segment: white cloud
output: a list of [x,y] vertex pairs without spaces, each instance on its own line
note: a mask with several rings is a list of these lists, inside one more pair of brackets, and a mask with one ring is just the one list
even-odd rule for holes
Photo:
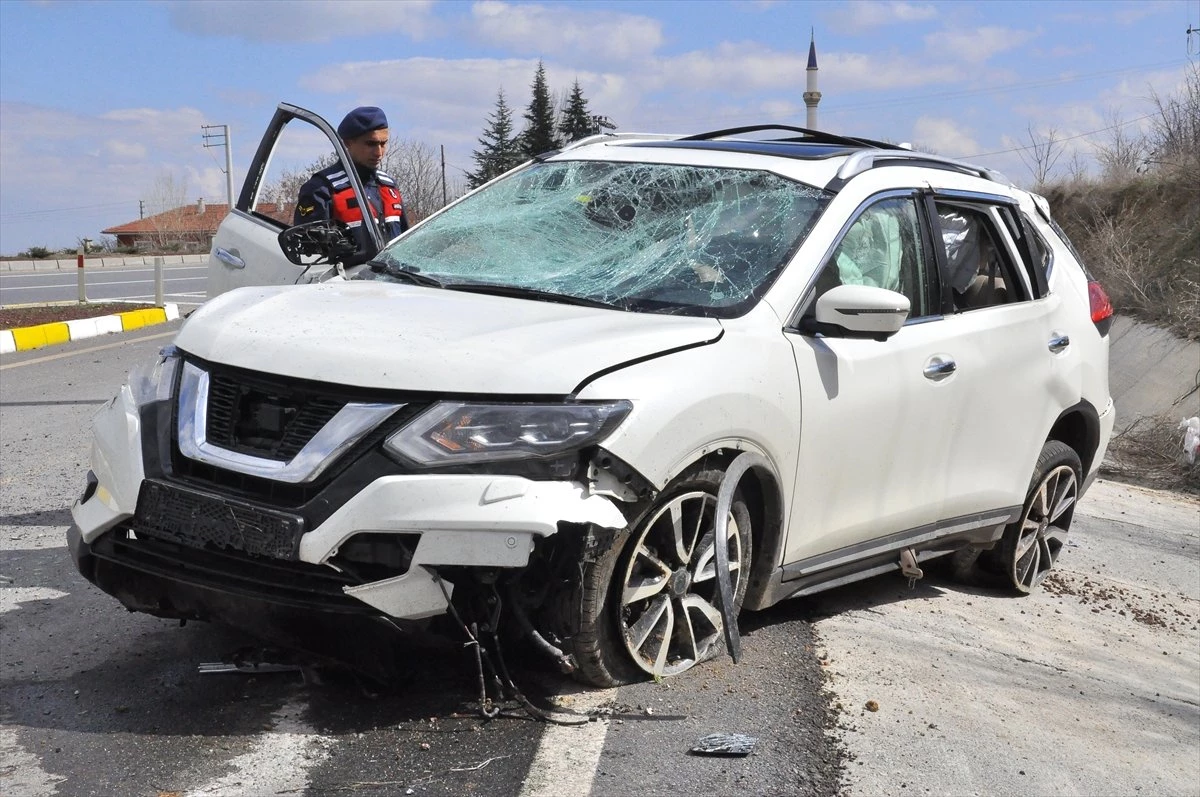
[[[98,237],[101,229],[137,219],[139,199],[148,199],[158,176],[165,173],[190,182],[190,200],[202,193],[212,199],[225,197],[224,175],[199,144],[203,115],[195,109],[118,109],[98,115],[81,114],[22,103],[0,103],[0,117],[5,121],[0,143],[4,189],[0,196],[0,252],[10,253],[33,244],[55,246],[71,244],[80,236]],[[24,239],[13,240],[11,236],[19,230]]]
[[948,55],[970,64],[983,63],[996,54],[1017,48],[1028,41],[1042,35],[1042,30],[1021,30],[995,26],[987,26],[968,30],[945,30],[929,34],[924,37],[927,51],[939,55]]
[[936,7],[929,3],[887,2],[878,2],[874,0],[863,0],[859,2],[846,3],[828,16],[835,29],[854,32],[872,29],[893,24],[917,22],[937,18],[939,13]]
[[189,0],[189,2],[173,2],[167,5],[172,23],[179,30],[202,35],[227,36],[254,41],[325,42],[370,31],[377,33],[397,32],[419,41],[434,34],[438,28],[432,0],[407,0],[403,2],[382,2],[378,0],[341,0],[337,3],[320,0],[290,0],[286,2],[229,2],[225,0]]
[[111,139],[103,143],[103,153],[108,157],[119,161],[141,160],[147,156],[147,148],[140,143],[123,140]]
[[663,42],[661,21],[649,17],[592,10],[587,6],[581,5],[553,8],[534,4],[517,4],[488,0],[472,5],[472,22],[475,36],[485,42],[506,47],[517,53],[533,55],[559,55],[570,54],[576,57],[599,56],[611,61],[637,57],[654,52]]
[[[609,115],[623,130],[684,131],[762,121],[803,123],[805,116],[801,98],[805,86],[807,50],[776,51],[755,42],[725,43],[707,50],[615,63],[602,61],[597,71],[578,70],[554,61],[545,62],[548,83],[555,95],[566,92],[577,78],[593,112]],[[344,63],[323,68],[299,79],[304,89],[347,98],[344,105],[375,104],[386,109],[394,136],[439,142],[469,153],[495,104],[497,90],[503,87],[517,127],[521,127],[537,60],[532,59],[473,59],[409,58],[396,60]],[[897,55],[821,54],[821,89],[828,98],[857,91],[881,91],[954,83],[963,79],[962,71],[952,65]],[[373,87],[370,95],[362,92],[364,84]]]
[[[738,93],[767,90],[782,90],[798,97],[805,90],[807,51],[784,52],[768,49],[755,42],[722,43],[712,50],[697,51],[655,60],[637,70],[637,83],[686,91],[724,90]],[[833,52],[818,55],[821,92],[825,93],[878,90],[953,82],[962,78],[961,73],[953,66],[893,55],[879,57],[866,54]]]
[[979,145],[968,129],[955,119],[940,117],[921,116],[913,123],[912,134],[914,148],[934,151],[939,154],[951,157],[964,157],[980,151]]

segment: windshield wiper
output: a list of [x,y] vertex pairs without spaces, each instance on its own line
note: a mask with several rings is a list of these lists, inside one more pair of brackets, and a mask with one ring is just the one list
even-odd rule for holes
[[381,274],[414,284],[439,288],[445,287],[442,282],[434,278],[420,273],[419,268],[402,263],[396,264],[378,260],[371,260],[366,263],[373,273]]
[[627,308],[621,305],[597,300],[525,287],[484,283],[451,283],[442,285],[445,289],[450,290],[529,299],[533,300],[604,309],[626,310]]

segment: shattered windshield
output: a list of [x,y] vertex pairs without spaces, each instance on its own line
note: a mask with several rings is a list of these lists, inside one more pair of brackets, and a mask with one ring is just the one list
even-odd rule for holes
[[636,311],[729,317],[745,313],[766,290],[809,231],[832,196],[823,191],[762,171],[657,164],[574,161],[536,164],[464,200],[387,248],[357,278],[402,280],[404,270],[436,279],[444,288],[520,295],[535,299],[569,301]]

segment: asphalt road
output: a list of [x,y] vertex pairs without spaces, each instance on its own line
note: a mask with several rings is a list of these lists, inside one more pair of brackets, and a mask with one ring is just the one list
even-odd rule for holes
[[[258,676],[198,674],[198,664],[223,660],[253,641],[202,623],[185,626],[128,612],[76,574],[65,547],[68,508],[81,489],[88,462],[90,415],[117,390],[127,370],[169,341],[174,322],[140,335],[108,336],[0,359],[0,793],[7,795],[320,794],[533,795],[750,793],[829,794],[836,789],[840,755],[824,731],[830,721],[809,625],[799,604],[765,612],[746,622],[743,663],[714,662],[688,679],[609,690],[581,690],[533,660],[520,663],[515,679],[533,701],[575,712],[601,709],[606,718],[580,727],[559,727],[515,716],[483,721],[476,712],[477,686],[470,652],[442,638],[412,639],[407,646],[407,677],[388,694],[368,694],[352,679],[334,674],[316,683],[293,671]],[[718,731],[748,733],[759,738],[755,754],[743,759],[693,757],[687,751],[701,736]]]
[[[716,660],[678,679],[611,690],[579,690],[534,660],[518,659],[516,679],[533,701],[571,711],[600,710],[601,720],[565,728],[507,715],[487,722],[476,714],[477,687],[470,652],[445,638],[417,637],[405,642],[406,677],[383,695],[337,673],[199,674],[198,664],[223,660],[254,641],[204,624],[177,624],[127,612],[73,571],[63,536],[88,463],[90,417],[117,389],[128,369],[169,341],[177,323],[0,358],[0,793],[7,795],[239,795],[360,793],[385,795],[1030,794],[1195,794],[1200,778],[1200,504],[1169,495],[1108,485],[1087,496],[1051,589],[1022,600],[952,584],[931,573],[911,590],[899,576],[886,576],[742,617],[743,660]],[[757,736],[754,754],[744,759],[688,756],[695,740],[714,731]]]
[[[0,273],[0,304],[5,306],[25,304],[78,301],[78,277],[76,269],[66,271]],[[123,300],[150,301],[155,299],[154,266],[139,267],[85,268],[85,291],[89,301]],[[164,266],[164,302],[198,304],[205,300],[207,265],[178,264]]]

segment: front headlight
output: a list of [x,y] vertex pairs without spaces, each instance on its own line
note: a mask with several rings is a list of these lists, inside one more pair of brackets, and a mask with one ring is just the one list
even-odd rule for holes
[[133,399],[138,407],[152,402],[169,400],[172,396],[180,361],[177,350],[174,346],[168,346],[163,348],[153,362],[144,363],[133,368],[129,374],[128,383]]
[[568,404],[483,404],[452,402],[439,402],[385,440],[385,450],[423,467],[487,461],[554,457],[601,440],[617,427],[633,408],[629,401]]

